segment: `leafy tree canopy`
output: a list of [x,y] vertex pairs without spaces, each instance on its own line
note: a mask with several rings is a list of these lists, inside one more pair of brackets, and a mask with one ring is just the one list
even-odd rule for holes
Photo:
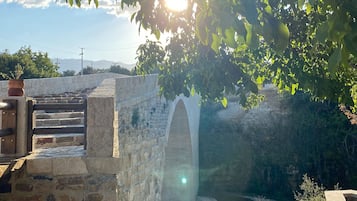
[[11,54],[6,50],[0,54],[0,73],[8,76],[1,79],[9,79],[14,72],[16,72],[17,67],[21,66],[23,73],[21,77],[22,79],[35,78],[56,77],[60,75],[58,71],[58,66],[52,63],[47,53],[37,52],[33,52],[30,47],[23,47],[15,53]]
[[149,73],[154,69],[159,69],[161,86],[165,96],[172,97],[176,94],[183,93],[188,95],[192,92],[199,92],[204,99],[216,99],[226,103],[225,94],[235,94],[240,96],[242,105],[254,102],[259,96],[246,96],[258,92],[258,87],[267,82],[273,83],[281,90],[288,90],[293,94],[298,90],[302,90],[313,95],[316,100],[329,100],[348,105],[356,112],[357,104],[357,5],[353,0],[202,0],[188,0],[187,9],[181,12],[176,12],[165,8],[165,0],[150,1],[144,0],[122,0],[120,5],[138,7],[138,11],[131,16],[131,20],[139,24],[140,28],[149,29],[158,39],[163,32],[171,33],[169,44],[164,48],[155,42],[139,48],[138,66],[140,72]]
[[62,75],[63,77],[70,76],[75,76],[76,73],[75,70],[65,70],[67,71],[63,71]]
[[109,72],[114,73],[122,74],[127,75],[131,75],[131,73],[128,69],[124,68],[117,64],[113,64],[115,65],[111,65],[109,69]]

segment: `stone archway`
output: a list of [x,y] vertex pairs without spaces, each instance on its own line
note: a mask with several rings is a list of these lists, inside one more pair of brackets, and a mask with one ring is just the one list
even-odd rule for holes
[[195,201],[195,189],[194,174],[193,157],[191,137],[190,133],[188,116],[185,105],[181,99],[177,104],[174,112],[169,130],[168,141],[167,145],[165,149],[165,155],[163,179],[162,196],[162,201]]

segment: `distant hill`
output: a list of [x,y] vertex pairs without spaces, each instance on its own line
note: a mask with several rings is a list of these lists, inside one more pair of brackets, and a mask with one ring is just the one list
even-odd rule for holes
[[[83,68],[85,68],[89,66],[94,68],[97,69],[106,69],[110,68],[111,65],[117,64],[124,68],[126,68],[130,70],[136,65],[134,64],[127,64],[120,62],[116,62],[104,60],[95,61],[87,60],[83,60]],[[81,60],[79,59],[52,59],[53,64],[58,62],[59,67],[60,65],[59,71],[62,72],[68,70],[75,70],[76,72],[77,73],[81,71]]]

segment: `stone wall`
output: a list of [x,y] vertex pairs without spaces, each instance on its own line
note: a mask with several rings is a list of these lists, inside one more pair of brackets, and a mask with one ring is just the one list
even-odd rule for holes
[[[174,142],[173,146],[184,144],[189,149],[184,152],[197,152],[188,154],[194,157],[180,160],[187,160],[193,174],[189,180],[192,184],[187,184],[185,190],[189,189],[190,200],[194,200],[198,187],[198,136],[199,108],[197,96],[193,101],[187,98],[179,97],[174,101],[168,101],[158,95],[159,89],[157,82],[157,74],[143,77],[139,76],[113,79],[107,79],[88,96],[87,103],[87,134],[86,138],[87,144],[86,150],[80,147],[55,148],[53,153],[44,153],[40,150],[25,158],[25,162],[13,171],[11,183],[13,190],[11,194],[3,195],[3,199],[12,200],[87,201],[162,201],[162,194],[165,165],[165,153],[169,148],[167,143],[172,130],[171,125],[176,118],[173,117],[178,109],[182,110],[179,120],[187,123],[183,141]],[[177,124],[175,133],[179,134],[179,124]],[[177,158],[183,157],[177,152]],[[179,197],[177,200],[187,200]]]
[[[166,143],[166,129],[169,110],[169,103],[164,99],[158,96],[157,76],[147,76],[147,77],[124,79],[116,79],[117,93],[116,99],[119,118],[119,151],[122,164],[126,164],[120,175],[123,181],[130,181],[127,183],[121,183],[120,188],[120,193],[129,192],[127,197],[121,197],[119,201],[129,200],[138,201],[161,200],[161,193],[163,174],[164,147]],[[130,90],[122,86],[133,86]]]
[[[71,92],[83,89],[89,88],[93,88],[99,86],[101,82],[105,79],[109,78],[124,77],[128,77],[125,75],[110,73],[103,73],[101,74],[95,74],[79,76],[60,77],[52,78],[27,79],[24,80],[25,86],[25,96],[35,96],[53,94],[57,94],[67,92]],[[8,81],[7,80],[3,81],[0,81],[0,96],[7,96],[7,87]]]
[[0,194],[0,200],[23,201],[81,201],[113,201],[117,200],[117,179],[115,174],[99,174],[93,173],[84,167],[85,162],[83,158],[79,157],[61,158],[62,157],[49,159],[44,158],[30,159],[26,160],[26,165],[22,164],[24,160],[19,161],[17,165],[19,169],[16,170],[12,175],[11,181],[12,185],[12,193],[2,197]]

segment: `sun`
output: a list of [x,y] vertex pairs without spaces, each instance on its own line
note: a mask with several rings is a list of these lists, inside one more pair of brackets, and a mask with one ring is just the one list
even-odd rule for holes
[[179,12],[183,11],[187,9],[187,4],[188,4],[187,0],[165,0],[166,7],[172,11]]

